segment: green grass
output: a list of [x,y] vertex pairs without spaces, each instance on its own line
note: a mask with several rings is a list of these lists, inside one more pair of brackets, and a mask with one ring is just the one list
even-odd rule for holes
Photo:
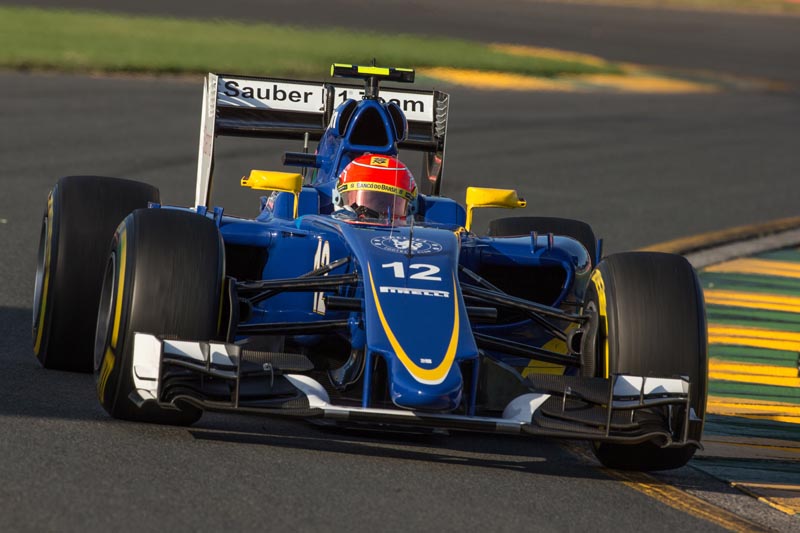
[[780,15],[781,14],[800,14],[800,2],[795,2],[788,0],[559,0],[565,3],[584,3],[642,7],[651,7],[713,11],[723,11]]
[[463,40],[394,34],[363,33],[345,29],[311,30],[268,24],[249,24],[224,20],[206,21],[137,16],[124,16],[93,12],[0,7],[0,67],[76,71],[182,73],[227,72],[292,76],[318,78],[329,71],[332,62],[367,64],[374,56],[380,65],[418,68],[444,66],[516,73],[550,77],[562,74],[598,73],[620,73],[615,64],[593,65],[572,61],[514,56],[491,50],[487,45]]

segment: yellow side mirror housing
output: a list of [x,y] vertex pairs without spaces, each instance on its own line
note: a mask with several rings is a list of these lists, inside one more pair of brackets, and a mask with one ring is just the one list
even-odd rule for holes
[[473,209],[478,208],[522,208],[526,207],[527,203],[524,199],[519,197],[517,191],[512,189],[504,189],[473,187],[467,187],[466,194],[466,204],[467,208],[466,229],[470,230],[472,222]]
[[272,171],[252,170],[249,175],[241,178],[241,186],[250,188],[256,190],[269,190],[293,193],[294,197],[294,204],[293,215],[296,219],[298,212],[299,194],[303,185],[303,179],[302,174]]

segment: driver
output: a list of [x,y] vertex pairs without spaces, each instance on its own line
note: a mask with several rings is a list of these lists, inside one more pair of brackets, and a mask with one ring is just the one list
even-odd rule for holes
[[356,221],[386,223],[404,222],[416,204],[417,192],[414,178],[406,166],[395,157],[383,155],[366,154],[356,158],[345,167],[337,179],[334,200],[337,209],[336,216]]

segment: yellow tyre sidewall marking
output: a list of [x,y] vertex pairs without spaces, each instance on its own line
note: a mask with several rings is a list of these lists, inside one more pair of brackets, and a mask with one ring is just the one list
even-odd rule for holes
[[[598,313],[603,325],[605,334],[603,341],[603,354],[604,360],[603,373],[603,377],[608,378],[610,366],[609,356],[608,325],[607,304],[604,280],[600,271],[595,269],[590,278],[596,289],[598,298]],[[598,333],[600,333],[601,324],[598,320]]]
[[53,214],[53,194],[52,191],[48,197],[48,206],[46,238],[45,247],[44,268],[42,288],[42,293],[40,297],[40,306],[39,315],[37,319],[37,334],[34,346],[34,352],[38,357],[41,347],[41,343],[43,336],[45,315],[48,295],[51,262],[52,240]]
[[104,403],[105,393],[108,380],[115,364],[115,356],[113,351],[109,345],[106,349],[99,375],[98,380],[97,393],[98,391],[98,397],[101,403]]
[[97,389],[99,398],[102,403],[104,399],[106,387],[110,376],[114,368],[116,360],[115,352],[118,342],[123,302],[126,268],[127,236],[126,226],[123,225],[119,234],[119,242],[117,248],[117,272],[116,276],[118,281],[113,320],[112,333],[110,345],[106,348],[99,375]]
[[120,233],[118,248],[118,281],[116,298],[114,316],[114,322],[112,330],[111,345],[112,349],[116,349],[118,340],[120,326],[123,301],[126,267],[127,229],[124,225]]

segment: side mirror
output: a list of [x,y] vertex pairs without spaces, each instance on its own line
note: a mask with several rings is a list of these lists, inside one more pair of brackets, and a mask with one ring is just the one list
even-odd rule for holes
[[294,206],[293,215],[296,219],[298,212],[298,208],[299,194],[302,189],[303,182],[303,178],[301,174],[296,173],[256,170],[251,170],[249,176],[242,177],[241,182],[241,186],[250,188],[256,190],[268,190],[293,193],[294,197]]
[[467,217],[466,218],[466,229],[470,230],[472,222],[473,209],[478,208],[524,208],[528,204],[525,200],[519,197],[517,191],[510,189],[503,189],[472,187],[467,187],[466,194]]

